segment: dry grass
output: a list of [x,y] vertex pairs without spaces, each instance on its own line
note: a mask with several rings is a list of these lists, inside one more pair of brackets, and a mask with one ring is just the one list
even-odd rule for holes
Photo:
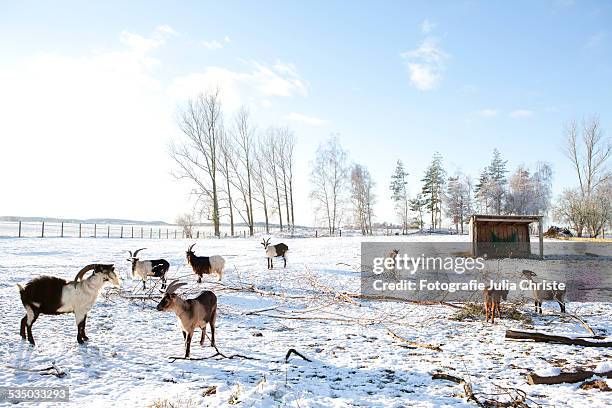
[[149,404],[147,408],[194,408],[198,406],[195,400],[189,399],[179,399],[175,400],[163,399],[158,399]]
[[[451,320],[462,321],[481,321],[484,317],[484,305],[481,303],[472,302],[468,303],[465,303],[461,309],[451,316]],[[502,319],[507,319],[520,321],[527,324],[531,323],[531,318],[518,309],[518,305],[511,303],[507,303],[501,305],[502,315]]]

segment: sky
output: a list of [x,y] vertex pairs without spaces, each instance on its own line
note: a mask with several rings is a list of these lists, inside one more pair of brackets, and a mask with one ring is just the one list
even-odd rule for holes
[[434,152],[442,154],[448,174],[460,171],[477,178],[497,147],[512,170],[522,163],[532,168],[539,161],[550,162],[554,171],[553,191],[557,194],[577,181],[561,149],[563,123],[597,114],[608,138],[612,129],[610,94],[612,87],[612,2],[555,0],[504,2],[454,1],[423,2],[307,1],[158,2],[0,1],[0,136],[0,215],[42,216],[76,218],[104,217],[171,221],[191,207],[188,182],[174,179],[167,146],[181,134],[176,125],[177,111],[188,98],[213,87],[220,87],[225,117],[229,118],[242,106],[247,106],[260,132],[271,126],[289,126],[296,134],[296,224],[313,225],[314,219],[309,198],[309,167],[318,145],[335,133],[353,161],[367,166],[378,185],[377,221],[396,221],[388,187],[396,160],[401,159],[409,172],[409,189],[412,196],[420,190],[420,179]]

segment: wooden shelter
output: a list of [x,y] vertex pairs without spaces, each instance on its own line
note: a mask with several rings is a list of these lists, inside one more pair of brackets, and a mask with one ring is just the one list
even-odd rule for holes
[[485,254],[489,257],[527,257],[531,256],[530,236],[530,226],[533,222],[538,223],[539,247],[539,256],[543,259],[543,216],[535,215],[472,215],[470,218],[470,234],[472,241],[472,256],[481,256]]

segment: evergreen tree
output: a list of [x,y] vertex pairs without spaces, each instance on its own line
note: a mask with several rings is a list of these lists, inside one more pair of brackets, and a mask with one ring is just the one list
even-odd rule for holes
[[433,229],[439,228],[441,224],[441,206],[446,173],[442,166],[442,158],[440,154],[436,152],[433,157],[431,164],[427,168],[424,178],[421,181],[423,182],[422,193],[425,198],[426,207],[431,215],[431,225]]
[[423,229],[424,226],[423,215],[426,205],[426,201],[422,195],[423,194],[419,194],[413,199],[409,200],[409,204],[410,210],[418,214],[418,218],[416,220],[420,229]]
[[493,152],[493,157],[491,162],[487,169],[490,182],[490,185],[488,189],[494,205],[494,210],[496,214],[501,214],[503,206],[503,200],[506,194],[506,188],[507,184],[506,173],[508,172],[506,168],[507,160],[503,160],[500,153],[496,148]]
[[409,204],[407,184],[407,178],[408,174],[401,160],[398,159],[395,170],[391,178],[390,189],[392,194],[391,197],[394,203],[402,224],[402,233],[406,235],[408,228],[408,216]]

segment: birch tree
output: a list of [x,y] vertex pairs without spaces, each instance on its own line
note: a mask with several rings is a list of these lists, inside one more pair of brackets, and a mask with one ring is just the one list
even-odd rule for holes
[[319,145],[316,153],[316,157],[311,166],[312,167],[310,176],[312,187],[310,195],[312,199],[316,204],[316,210],[322,215],[325,220],[330,236],[335,235],[341,221],[345,203],[348,180],[349,168],[347,163],[348,159],[348,154],[339,144],[337,137],[332,136],[328,141]]
[[218,179],[219,138],[223,128],[223,121],[221,109],[220,93],[218,89],[198,95],[192,99],[188,100],[178,113],[177,124],[183,136],[170,143],[170,156],[178,167],[173,173],[176,178],[189,180],[193,188],[192,191],[205,207],[199,213],[205,213],[212,222],[215,236],[220,236],[219,192]]

